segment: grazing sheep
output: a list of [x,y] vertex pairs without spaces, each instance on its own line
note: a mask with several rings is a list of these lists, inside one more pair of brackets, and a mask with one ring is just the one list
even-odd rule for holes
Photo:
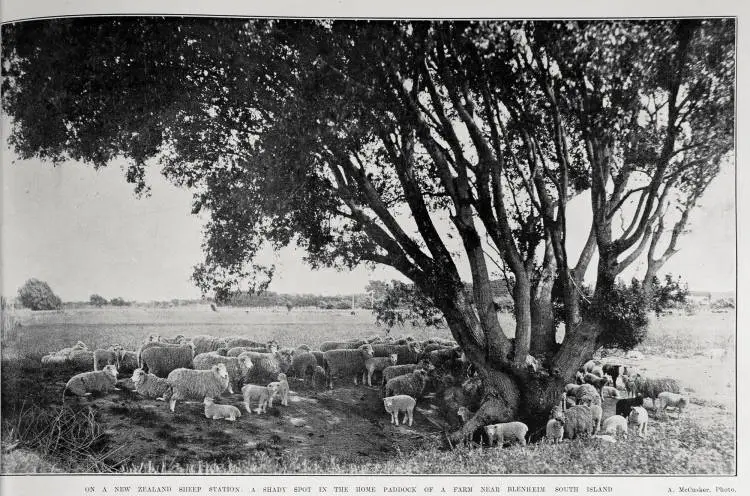
[[167,395],[170,388],[169,382],[166,379],[160,378],[153,374],[146,373],[143,369],[138,368],[133,371],[132,380],[136,392],[140,395],[150,399],[163,399]]
[[385,385],[389,380],[399,376],[408,374],[414,372],[417,368],[417,364],[404,364],[402,365],[395,365],[386,367],[383,371],[383,375],[382,384],[384,388]]
[[326,367],[329,380],[329,388],[333,389],[333,378],[342,375],[353,377],[355,386],[358,382],[358,378],[365,372],[365,363],[368,359],[373,357],[373,349],[371,344],[366,344],[356,349],[338,349],[330,350],[325,352]]
[[627,438],[628,427],[628,423],[626,418],[620,415],[613,415],[604,420],[602,427],[602,431],[604,434],[618,436],[616,435],[621,435]]
[[269,386],[274,386],[276,392],[280,397],[282,406],[288,406],[288,396],[290,388],[287,380],[287,376],[283,373],[280,373],[277,378],[277,381],[269,383]]
[[614,387],[610,386],[603,386],[602,389],[601,394],[602,398],[613,398],[618,399],[620,398],[620,394],[618,390]]
[[323,342],[320,346],[320,350],[323,352],[339,349],[357,349],[366,344],[368,344],[367,341],[359,339],[352,340],[343,342],[332,342],[334,341]]
[[577,389],[575,393],[576,403],[579,405],[584,404],[593,405],[597,405],[601,406],[601,397],[597,389],[593,385],[589,384],[584,384]]
[[234,421],[241,416],[240,410],[234,406],[230,405],[224,405],[222,404],[218,405],[214,403],[214,398],[210,397],[204,397],[204,413],[205,417],[213,420],[224,419],[231,421]]
[[657,409],[665,410],[668,407],[673,407],[679,409],[680,413],[682,413],[682,410],[688,406],[689,402],[689,398],[686,396],[665,391],[659,394],[656,403]]
[[528,431],[528,426],[521,422],[514,421],[514,422],[491,424],[484,427],[485,432],[489,440],[489,446],[493,446],[496,444],[502,448],[504,443],[507,442],[511,443],[515,441],[519,442],[523,446],[527,445],[525,437]]
[[408,342],[405,344],[380,344],[372,345],[373,352],[373,356],[378,357],[388,357],[394,353],[398,355],[398,363],[401,364],[418,363],[422,349],[420,343],[416,342]]
[[588,406],[582,405],[578,405],[568,409],[565,413],[565,421],[564,428],[565,436],[569,439],[574,439],[581,436],[589,436],[592,434],[593,418],[591,410]]
[[227,338],[219,338],[208,335],[199,335],[192,338],[191,341],[194,346],[194,353],[199,354],[218,350],[221,348],[227,348]]
[[647,434],[648,420],[648,414],[645,408],[638,406],[634,406],[636,407],[631,407],[631,410],[628,416],[628,421],[629,425],[633,426],[635,431],[637,432],[639,436],[643,437]]
[[140,358],[141,368],[148,372],[160,377],[166,377],[174,370],[181,368],[193,369],[193,344],[179,345],[173,345],[162,343],[148,343],[157,345],[153,346],[144,345],[140,354]]
[[413,397],[406,395],[397,395],[395,396],[387,397],[383,399],[385,411],[391,414],[391,422],[398,426],[399,422],[398,416],[401,411],[405,412],[404,422],[405,424],[408,417],[408,425],[412,427],[413,419],[413,411],[417,402]]
[[659,394],[663,392],[680,393],[680,388],[679,384],[676,380],[669,378],[646,378],[637,374],[635,383],[636,387],[636,392],[641,394],[645,397],[651,398],[655,400],[658,398]]
[[312,375],[312,381],[314,386],[316,387],[321,384],[325,386],[327,382],[327,376],[325,370],[322,366],[318,365],[314,369]]
[[615,410],[617,415],[620,415],[624,417],[628,416],[632,407],[639,406],[643,406],[644,400],[643,396],[639,394],[639,395],[633,398],[627,398],[621,399],[616,402],[616,406]]
[[546,438],[551,442],[556,444],[562,441],[564,434],[565,418],[565,414],[560,407],[555,406],[552,410],[548,421],[546,425]]
[[99,371],[104,365],[113,365],[118,366],[118,360],[119,354],[122,349],[121,345],[115,344],[106,349],[96,349],[94,352],[93,361],[94,371]]
[[252,360],[247,356],[229,357],[220,355],[215,352],[209,352],[196,355],[193,360],[193,365],[196,370],[209,370],[214,365],[220,363],[224,364],[229,375],[230,380],[228,390],[233,395],[235,388],[239,392],[247,379],[249,373],[253,367]]
[[212,366],[210,370],[196,370],[185,368],[179,368],[170,372],[167,379],[171,387],[169,392],[164,398],[170,402],[170,410],[174,412],[177,401],[181,400],[196,399],[202,399],[207,396],[212,397],[218,396],[228,388],[229,384],[229,375],[224,364],[220,363]]
[[292,359],[277,351],[274,353],[268,353],[246,352],[241,354],[238,358],[248,357],[252,360],[253,367],[249,372],[247,377],[249,382],[265,384],[266,382],[275,380],[279,373],[286,373],[292,365]]
[[63,397],[67,390],[78,396],[88,395],[95,392],[102,393],[107,393],[116,389],[117,377],[117,370],[115,365],[105,365],[101,371],[93,371],[80,373],[72,377],[67,383],[63,391]]
[[119,353],[117,369],[121,373],[131,373],[139,368],[138,363],[138,357],[137,352],[122,349]]
[[268,407],[273,407],[273,398],[277,391],[277,386],[273,383],[266,386],[261,386],[252,384],[248,384],[242,387],[243,402],[248,413],[252,413],[250,406],[251,403],[258,402],[258,408],[254,411],[258,414],[265,413]]
[[[368,358],[365,362],[365,366],[368,386],[372,386],[372,378],[375,372],[381,372],[387,367],[397,364],[398,355],[394,353],[387,357],[376,357]],[[363,384],[365,381],[365,377],[363,374]]]
[[299,377],[306,381],[307,377],[312,377],[315,368],[318,364],[316,357],[310,352],[295,353],[290,370],[295,377]]
[[400,395],[408,395],[417,399],[422,397],[427,381],[427,372],[423,369],[416,369],[413,373],[393,378],[386,383],[385,392],[385,397]]
[[592,415],[592,428],[594,434],[598,433],[601,427],[601,423],[603,412],[601,405],[591,405],[590,408]]

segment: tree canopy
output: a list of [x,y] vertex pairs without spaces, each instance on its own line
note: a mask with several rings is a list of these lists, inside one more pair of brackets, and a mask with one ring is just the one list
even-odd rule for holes
[[[529,380],[522,368],[529,354],[546,358],[544,372],[563,381],[597,345],[617,341],[617,332],[604,319],[582,315],[580,306],[584,273],[598,253],[592,305],[605,305],[619,274],[645,253],[653,273],[677,250],[677,242],[707,185],[734,151],[734,19],[445,22],[138,18],[92,18],[26,22],[3,26],[3,108],[13,120],[10,142],[21,158],[36,157],[56,163],[73,158],[101,168],[119,157],[128,160],[127,179],[145,192],[145,167],[158,165],[166,178],[195,192],[193,212],[206,211],[205,260],[193,273],[198,286],[222,299],[238,289],[266,282],[273,269],[257,265],[255,257],[262,246],[299,245],[312,266],[351,267],[360,263],[387,264],[406,276],[442,313],[455,338],[480,370],[493,370],[508,412],[518,407],[517,387],[507,382]],[[490,284],[496,271],[512,277],[516,328],[505,333],[498,322]],[[580,253],[568,252],[569,202],[588,197],[591,215],[590,235]],[[551,291],[556,284],[562,295],[566,337],[556,344]],[[465,298],[459,263],[470,266],[472,299]]]
[[35,311],[42,310],[56,310],[62,308],[62,301],[52,290],[48,283],[35,278],[31,278],[24,283],[18,290],[18,297],[21,304],[25,307]]

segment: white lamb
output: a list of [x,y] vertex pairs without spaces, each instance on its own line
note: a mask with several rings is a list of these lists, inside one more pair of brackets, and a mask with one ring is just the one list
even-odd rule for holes
[[405,424],[408,417],[408,425],[412,427],[413,419],[413,411],[417,401],[412,397],[408,395],[397,395],[395,396],[387,397],[383,399],[385,411],[391,414],[391,422],[399,426],[399,421],[398,417],[401,412],[405,412],[404,422]]
[[277,381],[269,383],[269,386],[274,386],[276,390],[276,394],[280,395],[281,401],[282,406],[288,406],[288,402],[289,386],[286,374],[280,372],[277,377]]
[[251,402],[258,402],[258,408],[254,411],[258,414],[264,413],[267,411],[267,407],[273,406],[273,398],[279,388],[275,383],[271,383],[267,386],[262,386],[250,384],[243,386],[242,390],[243,398],[243,402],[248,413],[252,413],[250,406]]
[[214,399],[210,397],[206,397],[204,400],[204,413],[206,418],[217,420],[218,419],[225,419],[230,421],[234,421],[241,416],[240,410],[234,406],[230,405],[224,405],[222,404],[218,405],[214,403]]
[[528,426],[521,422],[514,421],[514,422],[491,424],[484,427],[485,432],[489,440],[489,445],[492,446],[496,444],[502,448],[504,443],[507,442],[511,443],[515,441],[519,442],[522,446],[526,445],[525,437],[528,431]]
[[628,427],[628,422],[626,418],[621,415],[613,415],[604,420],[602,426],[602,430],[603,434],[616,436],[621,434],[623,437],[627,437]]
[[628,418],[628,423],[632,426],[639,436],[643,437],[647,434],[648,422],[648,414],[645,408],[639,406],[635,407],[631,407],[631,411]]
[[679,409],[680,413],[682,413],[683,409],[687,407],[689,403],[689,397],[680,394],[669,392],[661,392],[658,396],[656,405],[658,409],[664,411],[668,407]]

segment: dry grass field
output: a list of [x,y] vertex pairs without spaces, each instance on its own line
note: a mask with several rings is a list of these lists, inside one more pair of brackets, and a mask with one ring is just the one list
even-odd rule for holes
[[[619,354],[604,358],[634,366],[647,376],[677,378],[692,398],[686,413],[653,413],[649,436],[608,444],[595,439],[552,445],[537,443],[524,447],[446,450],[438,416],[429,398],[419,402],[413,427],[391,426],[376,388],[343,384],[330,391],[291,381],[292,392],[289,407],[274,405],[266,415],[244,413],[237,423],[207,420],[199,403],[180,404],[173,415],[164,402],[140,398],[132,392],[130,378],[120,378],[120,391],[92,398],[66,398],[63,405],[61,393],[67,379],[76,372],[68,366],[43,367],[38,360],[45,354],[83,340],[91,349],[119,343],[132,350],[150,333],[164,336],[208,334],[218,336],[243,335],[262,341],[273,338],[285,346],[309,345],[316,348],[323,341],[384,334],[368,311],[301,309],[253,309],[221,308],[216,313],[206,306],[163,309],[141,308],[78,309],[59,312],[16,312],[21,325],[16,339],[2,343],[2,408],[3,472],[109,472],[356,473],[692,473],[728,474],[735,472],[735,400],[734,313],[700,313],[692,316],[672,315],[654,320],[647,340],[638,349],[644,357],[630,360]],[[422,339],[432,336],[448,336],[447,330],[410,327],[392,331]],[[220,402],[241,405],[241,395],[224,395]],[[605,403],[605,416],[614,413],[614,399]],[[501,323],[512,330],[512,320],[506,316]]]

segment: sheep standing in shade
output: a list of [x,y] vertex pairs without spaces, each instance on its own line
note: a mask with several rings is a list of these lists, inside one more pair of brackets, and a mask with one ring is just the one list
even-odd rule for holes
[[352,377],[355,385],[358,383],[358,379],[365,371],[365,363],[368,359],[373,357],[373,347],[369,344],[365,344],[356,349],[337,349],[326,351],[325,354],[326,365],[329,381],[329,388],[333,390],[333,377],[344,376]]
[[565,412],[565,422],[564,427],[565,437],[569,439],[574,439],[583,436],[589,436],[592,434],[593,420],[591,409],[585,405],[577,405],[570,408]]
[[283,406],[288,406],[288,395],[290,390],[286,375],[283,373],[278,374],[277,380],[268,384],[275,388],[276,392],[279,396]]
[[257,402],[258,406],[255,412],[258,414],[265,413],[268,407],[273,407],[273,398],[277,392],[277,385],[271,382],[269,385],[265,386],[250,384],[243,386],[242,390],[243,398],[243,402],[248,413],[252,413],[250,405]]
[[557,406],[552,408],[549,420],[546,425],[546,437],[551,443],[561,443],[564,436],[565,414],[561,408]]
[[601,397],[597,389],[593,385],[589,384],[582,384],[575,392],[576,403],[579,405],[584,404],[593,405],[597,405],[601,406]]
[[505,442],[513,443],[517,442],[523,446],[527,445],[525,437],[528,431],[528,426],[521,422],[514,421],[514,422],[491,424],[484,427],[485,432],[489,441],[489,446],[497,445],[502,448]]
[[234,406],[230,405],[217,405],[212,397],[204,397],[204,414],[206,418],[217,420],[218,419],[225,419],[230,421],[234,421],[241,416],[240,410]]
[[373,352],[373,356],[378,357],[388,357],[394,353],[398,355],[397,363],[402,364],[418,363],[422,349],[420,343],[416,342],[407,342],[404,344],[378,344],[372,345]]
[[395,395],[397,396],[387,397],[383,399],[385,411],[391,414],[391,422],[398,426],[399,422],[398,416],[401,412],[405,412],[404,423],[405,424],[408,417],[408,425],[412,427],[413,419],[413,412],[416,404],[416,400],[410,396],[406,395]]
[[603,412],[601,405],[591,405],[590,408],[592,415],[592,429],[594,434],[598,433],[601,427],[601,423]]
[[414,372],[418,366],[417,364],[405,364],[401,365],[395,365],[386,367],[383,371],[382,385],[384,389],[386,384],[390,380],[396,377]]
[[290,370],[295,377],[301,378],[306,382],[308,377],[312,378],[315,368],[318,364],[316,357],[309,351],[307,352],[299,352],[294,355]]
[[78,374],[72,377],[67,383],[63,391],[63,398],[67,391],[79,396],[88,395],[94,393],[107,393],[116,389],[117,377],[117,370],[115,365],[105,365],[101,371],[91,371]]
[[670,392],[663,392],[658,395],[657,401],[655,403],[657,409],[660,410],[665,411],[666,408],[670,407],[678,409],[681,414],[683,409],[687,407],[689,403],[689,398],[683,395]]
[[280,351],[273,353],[244,352],[238,358],[249,357],[254,367],[248,373],[248,382],[265,384],[266,382],[275,380],[279,373],[285,373],[292,367],[292,357],[285,355]]
[[242,355],[238,357],[232,357],[222,356],[215,352],[209,352],[196,355],[193,360],[195,370],[210,370],[212,366],[220,363],[224,364],[230,378],[228,391],[233,394],[235,390],[239,392],[248,378],[248,375],[254,366],[250,357]]
[[159,377],[166,377],[173,371],[180,368],[193,369],[193,344],[177,345],[153,342],[143,346],[140,353],[140,368]]
[[157,377],[156,375],[147,373],[142,369],[138,368],[132,372],[132,380],[136,392],[140,395],[150,399],[163,399],[168,394],[170,387],[169,383],[166,379]]
[[624,437],[627,437],[628,427],[628,422],[626,418],[620,415],[613,415],[604,420],[602,427],[603,434],[616,436],[621,435]]
[[386,383],[385,392],[385,397],[400,395],[407,395],[417,399],[421,398],[424,392],[427,382],[427,372],[423,369],[416,369],[413,373],[393,378]]
[[164,399],[169,401],[171,411],[174,412],[177,401],[193,399],[196,400],[202,400],[206,397],[215,397],[220,395],[229,387],[229,377],[226,367],[222,362],[212,366],[210,370],[196,370],[184,368],[179,368],[169,373],[167,380],[170,385],[170,390]]
[[636,432],[639,436],[643,437],[647,434],[649,417],[647,412],[645,408],[639,406],[631,407],[630,415],[629,413],[628,417],[628,421],[629,425],[633,427]]
[[[372,376],[377,372],[383,373],[382,372],[385,368],[396,364],[398,359],[398,355],[394,353],[387,357],[375,357],[369,358],[365,361],[365,365],[367,381],[368,386],[372,386]],[[363,384],[365,381],[365,377],[363,374]]]

